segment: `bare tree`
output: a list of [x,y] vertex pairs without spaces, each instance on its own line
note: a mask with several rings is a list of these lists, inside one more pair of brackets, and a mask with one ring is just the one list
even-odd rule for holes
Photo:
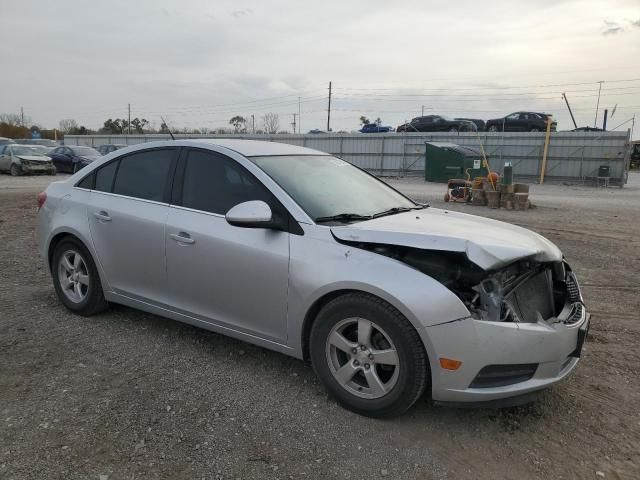
[[78,126],[77,122],[73,119],[64,119],[59,121],[59,128],[63,133],[68,134],[77,130]]
[[[17,114],[9,113],[2,113],[4,114],[0,114],[0,123],[4,123],[10,126],[20,126],[22,123],[21,116]],[[30,123],[26,118],[25,120],[26,123]]]
[[279,116],[277,113],[269,112],[262,116],[262,120],[265,132],[269,134],[274,134],[278,132],[279,126]]

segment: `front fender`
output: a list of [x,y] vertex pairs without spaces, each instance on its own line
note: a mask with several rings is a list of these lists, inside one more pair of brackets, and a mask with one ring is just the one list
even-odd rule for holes
[[385,256],[339,243],[333,237],[328,228],[304,225],[305,235],[299,236],[291,235],[289,288],[288,344],[296,350],[302,350],[301,340],[304,321],[307,313],[319,299],[330,293],[343,290],[353,290],[366,292],[381,298],[396,308],[420,331],[425,327],[470,316],[469,311],[458,297],[438,281],[399,261]]

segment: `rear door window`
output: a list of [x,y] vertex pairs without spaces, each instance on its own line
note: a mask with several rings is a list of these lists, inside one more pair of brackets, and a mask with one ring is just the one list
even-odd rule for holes
[[112,192],[113,182],[120,161],[114,161],[97,170],[96,175],[95,185],[94,189],[99,191],[108,192]]
[[155,201],[166,201],[170,186],[177,149],[155,149],[147,151],[139,152],[124,157],[119,160],[119,165],[113,185],[113,193],[136,198]]

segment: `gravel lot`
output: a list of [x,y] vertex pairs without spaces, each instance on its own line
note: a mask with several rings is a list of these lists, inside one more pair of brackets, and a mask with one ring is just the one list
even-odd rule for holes
[[[519,212],[451,204],[447,208],[479,214],[526,226],[550,238],[559,245],[581,279],[594,321],[582,364],[568,380],[545,392],[541,400],[529,406],[502,410],[466,410],[435,407],[426,398],[401,418],[381,421],[364,418],[343,410],[328,398],[306,363],[231,339],[116,305],[103,314],[87,319],[70,314],[57,302],[48,273],[37,256],[34,243],[35,195],[52,179],[0,176],[0,403],[0,479],[191,479],[300,478],[521,479],[530,478],[585,479],[593,478],[640,479],[640,240],[640,175],[635,174],[626,188],[597,189],[573,186],[534,186],[532,197],[537,209]],[[412,196],[441,207],[444,185],[426,185],[418,180],[397,179],[389,182]]]

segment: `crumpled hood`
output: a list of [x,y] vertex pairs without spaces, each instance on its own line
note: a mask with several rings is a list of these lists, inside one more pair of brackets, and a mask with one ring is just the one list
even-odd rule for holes
[[433,250],[465,252],[470,261],[486,270],[499,268],[519,259],[530,257],[538,262],[562,261],[562,253],[553,243],[540,235],[524,228],[499,221],[473,215],[432,208],[425,209],[386,216],[349,225],[332,227],[331,231],[336,238],[347,241],[387,244]]
[[50,162],[51,158],[46,156],[30,155],[16,155],[19,159],[28,161],[45,162]]

